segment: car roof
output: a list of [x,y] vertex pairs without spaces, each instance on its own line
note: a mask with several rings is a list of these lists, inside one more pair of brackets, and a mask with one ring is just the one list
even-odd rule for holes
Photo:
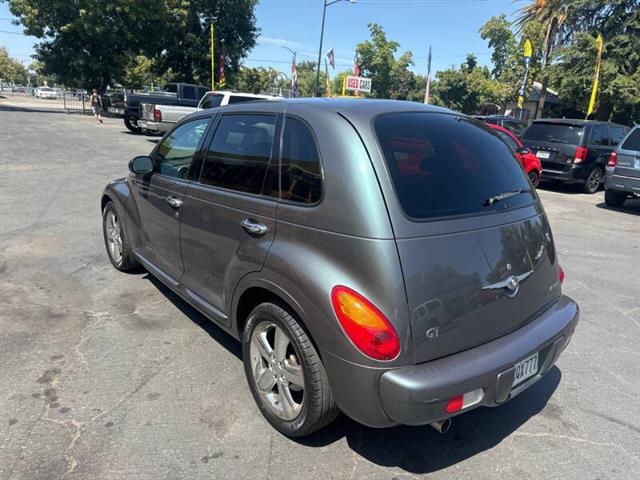
[[533,121],[533,123],[542,123],[559,124],[579,126],[583,126],[593,124],[608,124],[612,125],[625,126],[623,125],[611,122],[596,120],[575,119],[561,118],[545,118],[543,119],[538,119]]
[[348,118],[365,121],[382,114],[393,113],[427,112],[463,115],[457,112],[440,107],[415,102],[392,100],[364,99],[334,98],[323,97],[319,98],[276,99],[237,104],[205,110],[191,114],[189,118],[209,115],[212,110],[221,109],[228,112],[254,111],[259,110],[260,106],[269,106],[269,111],[274,105],[295,106],[298,113],[302,110],[319,111],[342,114]]

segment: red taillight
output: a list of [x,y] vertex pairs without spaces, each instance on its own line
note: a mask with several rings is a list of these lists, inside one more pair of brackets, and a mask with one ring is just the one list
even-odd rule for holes
[[559,265],[558,264],[558,269],[559,279],[560,283],[563,283],[565,278],[565,274],[561,266]]
[[588,149],[583,147],[577,147],[576,150],[575,154],[574,163],[580,163],[586,160],[587,159]]
[[608,159],[607,166],[611,167],[615,167],[617,164],[617,153],[616,151],[612,151]]
[[155,108],[153,113],[154,119],[154,121],[159,123],[160,122],[162,121],[162,115],[160,110],[156,109]]
[[338,319],[347,336],[360,351],[366,355],[377,360],[390,360],[396,358],[400,351],[400,343],[396,332],[384,315],[370,302],[358,293],[344,286],[335,286],[331,294],[332,305]]
[[454,413],[459,411],[463,409],[464,396],[462,395],[457,395],[459,396],[452,397],[448,402],[445,408],[445,412],[448,413]]

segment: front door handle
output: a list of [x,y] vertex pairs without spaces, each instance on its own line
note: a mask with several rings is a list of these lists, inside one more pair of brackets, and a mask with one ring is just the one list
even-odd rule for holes
[[268,227],[264,224],[255,222],[249,218],[242,220],[241,225],[246,232],[254,236],[262,236],[268,231]]
[[183,202],[182,200],[178,198],[173,196],[170,196],[166,198],[167,203],[174,209],[178,209],[182,206]]

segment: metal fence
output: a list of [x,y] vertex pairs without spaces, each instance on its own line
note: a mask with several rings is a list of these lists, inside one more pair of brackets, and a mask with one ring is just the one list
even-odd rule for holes
[[88,100],[88,95],[81,91],[65,91],[63,95],[63,99],[64,109],[69,113],[90,114],[91,112],[90,106]]

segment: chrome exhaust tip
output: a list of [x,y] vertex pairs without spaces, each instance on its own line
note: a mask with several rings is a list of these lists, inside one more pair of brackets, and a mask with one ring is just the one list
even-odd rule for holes
[[450,428],[452,423],[450,418],[446,418],[446,419],[434,422],[430,424],[430,426],[440,433],[446,433]]

